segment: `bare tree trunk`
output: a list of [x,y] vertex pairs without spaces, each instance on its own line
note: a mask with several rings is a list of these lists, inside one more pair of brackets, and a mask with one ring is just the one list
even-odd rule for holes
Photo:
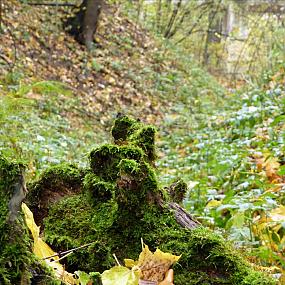
[[70,33],[75,36],[76,40],[87,47],[89,51],[92,47],[93,38],[98,26],[98,22],[101,10],[103,4],[103,0],[84,0],[80,6],[78,11],[75,16],[68,19],[65,24],[67,26]]
[[210,57],[209,50],[209,46],[211,43],[220,42],[221,40],[219,36],[217,36],[221,31],[220,22],[220,18],[218,17],[218,13],[221,9],[221,0],[220,0],[215,10],[211,11],[209,15],[209,22],[208,26],[206,39],[204,48],[203,57],[203,65],[207,66],[209,63]]
[[161,23],[162,9],[162,5],[161,0],[157,0],[157,4],[156,19],[156,28],[157,32],[161,32]]
[[85,16],[84,17],[82,31],[82,35],[83,41],[85,45],[88,49],[91,49],[93,40],[93,37],[97,29],[99,16],[101,11],[102,4],[102,0],[87,0]]
[[182,0],[178,0],[178,1],[173,10],[171,17],[169,21],[165,32],[164,35],[165,38],[169,38],[170,33],[175,22],[175,20],[180,9],[182,4]]

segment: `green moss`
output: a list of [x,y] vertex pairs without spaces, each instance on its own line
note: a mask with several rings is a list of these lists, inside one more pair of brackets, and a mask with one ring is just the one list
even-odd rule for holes
[[[251,265],[227,242],[219,235],[203,227],[200,227],[193,230],[176,230],[168,229],[160,232],[156,232],[163,240],[167,237],[166,241],[161,241],[160,249],[177,254],[183,254],[178,264],[174,268],[176,275],[176,284],[234,284],[238,285],[243,284],[277,284],[277,282],[263,273],[255,271]],[[245,283],[249,280],[253,283]],[[188,267],[188,271],[184,270]],[[196,274],[196,278],[192,277]],[[182,283],[187,281],[187,283]]]
[[[79,169],[76,165],[63,163],[58,165],[52,166],[46,169],[41,175],[37,181],[30,185],[29,189],[52,189],[55,191],[63,187],[67,187],[73,189],[80,187],[82,178],[84,174],[83,170]],[[34,192],[30,194],[34,196]]]
[[73,164],[62,163],[58,165],[49,167],[43,172],[37,180],[29,184],[28,187],[29,192],[25,201],[34,214],[35,221],[37,224],[42,226],[42,221],[45,216],[47,216],[48,212],[49,205],[54,202],[61,199],[65,196],[73,195],[81,191],[82,185],[82,181],[85,174],[84,170],[79,168]]
[[101,181],[100,178],[92,173],[88,173],[85,177],[83,182],[83,186],[86,192],[89,196],[92,203],[96,204],[108,201],[109,200],[113,197],[114,197],[114,191],[115,186],[114,183],[104,182],[106,181]]
[[109,202],[103,203],[94,209],[92,220],[92,224],[96,230],[103,232],[107,232],[112,225],[118,220],[118,205],[115,200],[110,200]]
[[146,127],[142,127],[137,131],[132,134],[129,139],[131,144],[135,145],[141,148],[147,156],[147,157],[149,161],[153,161],[156,159],[155,142],[156,129],[152,126],[144,126]]
[[22,164],[10,163],[5,157],[0,156],[0,234],[0,284],[11,284],[19,282],[23,278],[29,278],[28,270],[28,266],[30,263],[31,254],[29,250],[30,248],[30,242],[27,233],[22,225],[23,221],[22,215],[19,219],[13,222],[9,222],[9,202],[16,190],[16,186],[22,171]]
[[21,180],[20,178],[24,169],[23,163],[10,162],[0,154],[0,236],[0,284],[6,285],[11,284],[30,284],[36,277],[36,275],[40,275],[38,284],[44,280],[45,284],[59,284],[52,276],[51,272],[42,264],[37,259],[32,252],[32,244],[27,227],[24,222],[23,215],[19,213],[16,219],[10,220],[9,201],[11,201],[12,196],[19,195],[18,192]]
[[116,119],[113,127],[111,131],[111,132],[116,144],[117,143],[124,142],[132,133],[140,127],[140,123],[137,121],[126,116],[121,116],[120,118]]
[[93,150],[91,152],[89,157],[90,161],[90,166],[94,173],[102,179],[108,181],[114,181],[118,176],[119,170],[118,165],[122,159],[131,159],[137,161],[139,161],[143,159],[144,154],[140,148],[132,146],[123,146],[111,145],[107,144]]
[[268,276],[267,276],[263,273],[257,271],[252,268],[251,268],[247,270],[247,272],[248,274],[242,278],[241,276],[237,276],[237,280],[242,280],[241,283],[237,283],[235,284],[248,285],[274,285],[278,284],[277,280],[273,280]]
[[139,163],[134,160],[128,159],[121,159],[121,160],[118,165],[119,170],[120,174],[124,174],[135,175],[139,173]]
[[142,164],[141,169],[142,173],[144,173],[145,174],[140,177],[143,177],[141,181],[143,191],[146,193],[148,192],[151,193],[162,192],[161,189],[158,188],[158,182],[155,170],[153,168],[150,164],[145,162],[145,163]]
[[70,249],[92,242],[96,242],[88,247],[75,252],[66,259],[66,263],[67,267],[70,271],[81,270],[88,272],[102,270],[111,266],[114,260],[112,256],[112,252],[110,247],[108,244],[108,239],[104,233],[113,222],[109,219],[114,219],[115,215],[115,204],[113,209],[113,204],[104,203],[94,208],[91,205],[87,196],[83,194],[67,198],[53,205],[48,216],[45,220],[45,233],[46,241],[54,247],[57,251]]
[[67,164],[63,163],[58,165],[49,167],[42,173],[38,180],[28,185],[29,191],[27,198],[27,202],[30,207],[34,208],[41,204],[41,200],[49,199],[45,197],[47,191],[49,196],[50,194],[49,192],[58,192],[56,193],[65,192],[68,188],[68,192],[76,192],[81,187],[82,179],[84,174],[83,170],[79,169],[76,165],[72,164]]
[[123,116],[117,119],[116,118],[114,125],[112,129],[112,135],[116,144],[124,144],[133,145],[141,148],[147,157],[149,161],[154,161],[156,158],[155,146],[155,142],[156,128],[152,126],[145,126],[141,123],[137,121],[126,116]]
[[177,203],[181,203],[185,197],[187,190],[187,184],[181,179],[179,179],[173,183],[168,189],[168,192],[170,196],[172,201]]

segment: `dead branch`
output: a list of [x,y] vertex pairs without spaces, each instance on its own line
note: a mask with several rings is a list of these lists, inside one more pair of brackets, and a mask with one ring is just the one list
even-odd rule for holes
[[32,2],[27,2],[26,4],[33,6],[44,6],[59,7],[77,7],[77,5],[72,3],[51,3],[47,2],[46,4],[46,2],[42,3]]

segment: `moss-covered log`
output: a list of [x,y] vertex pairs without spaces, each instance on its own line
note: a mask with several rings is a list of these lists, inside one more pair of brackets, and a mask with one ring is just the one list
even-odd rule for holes
[[[80,187],[81,192],[61,199],[50,204],[48,216],[44,219],[46,240],[57,250],[65,250],[95,241],[92,245],[74,253],[67,258],[68,270],[102,271],[109,268],[115,264],[113,253],[120,259],[137,257],[141,250],[140,241],[141,237],[153,250],[156,246],[163,250],[183,256],[175,267],[175,285],[196,284],[278,284],[275,280],[263,273],[258,271],[239,253],[219,235],[203,227],[196,221],[178,204],[186,190],[185,183],[179,181],[167,188],[161,188],[157,180],[154,163],[156,157],[155,150],[155,128],[151,126],[146,126],[140,122],[124,116],[117,119],[112,130],[115,144],[107,144],[92,150],[89,157],[90,163],[90,169],[86,171]],[[70,185],[62,175],[62,184]],[[37,192],[46,190],[38,186]],[[36,185],[42,185],[39,180]],[[56,180],[61,178],[55,175]]]
[[22,164],[9,162],[7,159],[0,155],[0,284],[6,285],[23,284],[61,284],[54,279],[49,271],[32,253],[32,243],[26,226],[23,220],[23,216],[21,213],[21,204],[26,195],[26,189],[23,175],[24,167]]

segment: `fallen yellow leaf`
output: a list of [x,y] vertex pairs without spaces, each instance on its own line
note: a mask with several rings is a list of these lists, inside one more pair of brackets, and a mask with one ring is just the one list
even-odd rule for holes
[[[34,220],[33,214],[25,203],[22,203],[22,210],[24,214],[26,223],[33,236],[34,242],[33,253],[39,258],[44,260],[48,266],[52,268],[56,277],[63,281],[66,284],[70,285],[74,285],[78,284],[77,280],[72,276],[74,275],[64,270],[64,267],[58,262],[59,258],[53,250],[39,237],[40,229],[36,224]],[[54,256],[48,259],[50,256]]]

